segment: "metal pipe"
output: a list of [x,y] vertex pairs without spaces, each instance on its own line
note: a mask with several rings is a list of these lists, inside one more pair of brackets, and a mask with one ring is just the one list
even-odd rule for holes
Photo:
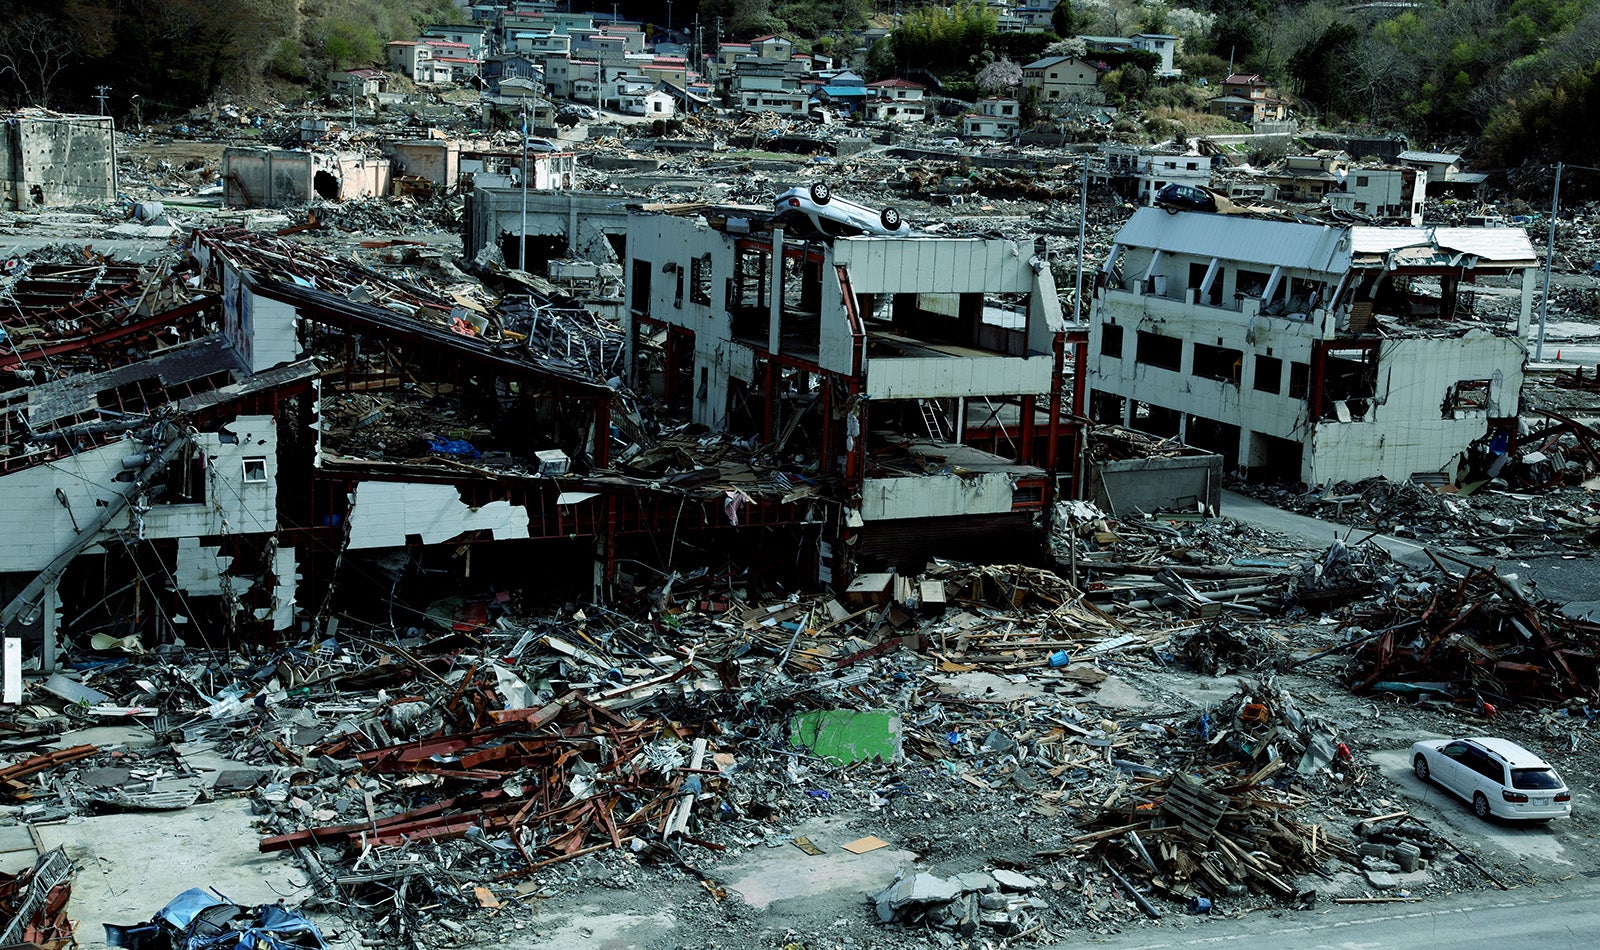
[[1541,361],[1544,344],[1550,292],[1550,285],[1553,260],[1560,187],[1563,165],[1559,161],[1556,167],[1550,219],[1548,231],[1546,260],[1544,264],[1543,289],[1538,330],[1534,357],[1535,361]]

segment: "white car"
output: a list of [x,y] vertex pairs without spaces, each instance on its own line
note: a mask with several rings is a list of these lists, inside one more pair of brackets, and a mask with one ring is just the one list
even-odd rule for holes
[[815,229],[828,237],[859,233],[892,236],[907,235],[911,230],[896,208],[888,207],[877,210],[833,195],[829,186],[823,182],[816,182],[807,187],[795,187],[775,196],[775,213],[782,215],[799,215],[807,218]]
[[1569,817],[1571,813],[1571,793],[1555,769],[1533,753],[1505,739],[1476,737],[1464,739],[1425,740],[1414,743],[1411,750],[1414,773],[1425,783],[1430,780],[1471,803],[1474,813],[1483,819],[1491,815],[1506,819],[1541,820]]

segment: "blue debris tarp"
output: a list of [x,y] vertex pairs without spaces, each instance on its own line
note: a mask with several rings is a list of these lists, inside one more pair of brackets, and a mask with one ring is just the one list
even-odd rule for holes
[[252,909],[235,904],[214,890],[192,888],[173,899],[147,923],[129,926],[105,924],[107,945],[122,950],[328,950],[318,927],[307,918],[282,904],[263,904]]

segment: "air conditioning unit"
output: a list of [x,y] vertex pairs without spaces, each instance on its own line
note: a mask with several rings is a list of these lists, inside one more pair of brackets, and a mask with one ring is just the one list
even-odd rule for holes
[[570,458],[563,452],[559,450],[546,450],[533,453],[538,463],[538,474],[549,476],[563,475],[567,474],[570,464]]

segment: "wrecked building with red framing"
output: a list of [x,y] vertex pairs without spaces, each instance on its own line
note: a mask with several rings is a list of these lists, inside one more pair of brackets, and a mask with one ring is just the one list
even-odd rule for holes
[[1076,492],[1080,402],[1066,369],[1080,359],[1085,337],[1064,325],[1047,262],[1035,246],[988,238],[791,239],[769,211],[741,234],[710,210],[703,216],[633,212],[629,232],[629,321],[620,329],[578,304],[509,280],[494,297],[477,284],[414,281],[277,236],[224,227],[194,232],[183,254],[156,265],[134,265],[81,253],[64,263],[28,262],[7,278],[4,444],[0,459],[0,517],[14,529],[0,549],[2,619],[45,643],[47,663],[60,636],[265,641],[352,610],[402,625],[430,616],[468,630],[487,621],[486,604],[545,598],[603,601],[630,591],[703,585],[713,603],[731,568],[829,584],[876,565],[910,566],[942,553],[977,559],[1044,550],[1053,500]]
[[626,250],[628,365],[640,389],[658,389],[667,405],[710,430],[746,434],[776,458],[801,460],[827,500],[815,555],[819,582],[864,565],[918,568],[929,556],[955,555],[970,559],[1041,549],[1054,499],[1076,494],[1078,393],[1067,370],[1081,361],[1084,339],[1065,324],[1043,249],[1011,240],[914,234],[824,238],[803,223],[749,207],[646,207],[631,217]]

